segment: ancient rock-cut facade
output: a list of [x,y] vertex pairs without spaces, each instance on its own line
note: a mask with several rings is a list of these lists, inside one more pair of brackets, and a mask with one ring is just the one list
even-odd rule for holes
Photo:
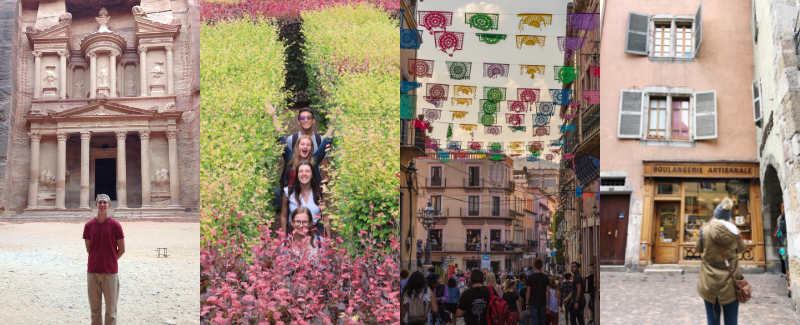
[[58,0],[31,6],[26,3],[16,3],[14,34],[11,46],[17,60],[12,85],[16,87],[14,109],[8,118],[16,120],[7,137],[0,136],[0,141],[9,144],[5,169],[0,169],[0,209],[6,214],[90,213],[96,194],[105,193],[112,197],[112,206],[117,214],[171,214],[185,212],[197,212],[199,203],[199,125],[198,50],[196,10],[183,1],[143,0],[137,7],[108,2],[108,7],[95,8],[68,0]]

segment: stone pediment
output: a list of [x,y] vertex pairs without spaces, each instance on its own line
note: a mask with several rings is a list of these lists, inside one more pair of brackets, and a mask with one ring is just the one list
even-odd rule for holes
[[73,118],[96,117],[149,117],[154,116],[158,113],[155,111],[150,111],[110,102],[104,99],[100,99],[87,105],[74,108],[62,112],[50,114],[52,117],[58,120],[60,118]]
[[167,37],[172,38],[169,40],[170,44],[173,38],[177,36],[180,31],[181,25],[180,21],[174,17],[170,24],[165,24],[149,19],[143,8],[136,6],[133,9],[134,22],[135,42],[137,48],[140,44],[140,40],[156,38],[163,38]]
[[56,25],[47,28],[43,30],[36,30],[32,28],[26,32],[26,36],[31,44],[56,43],[61,43],[65,44],[66,49],[72,49],[71,20],[65,20]]

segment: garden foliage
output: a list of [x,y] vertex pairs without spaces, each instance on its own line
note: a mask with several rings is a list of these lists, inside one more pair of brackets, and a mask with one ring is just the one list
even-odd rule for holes
[[392,229],[388,226],[394,215],[399,215],[399,200],[397,196],[399,161],[399,113],[397,109],[399,72],[399,52],[396,47],[399,42],[398,23],[387,11],[363,4],[334,5],[322,10],[302,12],[302,31],[305,39],[306,67],[309,83],[309,92],[313,107],[326,113],[336,129],[332,153],[331,192],[334,228],[346,236],[353,236],[376,225],[380,227],[373,235],[382,242],[388,240]]
[[[332,248],[329,242],[319,249],[316,260],[298,248],[300,243],[291,241],[280,232],[277,236],[271,232],[268,224],[260,228],[260,242],[250,248],[249,255],[243,247],[247,238],[240,232],[223,230],[217,235],[217,242],[206,244],[201,251],[202,280],[201,293],[201,321],[219,324],[367,324],[371,321],[381,324],[399,324],[399,274],[397,261],[399,244],[393,236],[386,243],[392,253],[387,253],[382,244],[370,239],[375,228],[358,233],[355,258],[343,248]],[[245,254],[253,257],[248,260],[244,259]]]
[[[273,216],[272,190],[278,186],[278,164],[281,158],[282,146],[278,143],[271,117],[266,114],[264,103],[267,99],[275,105],[282,105],[287,94],[281,89],[284,83],[284,46],[278,39],[276,26],[268,20],[244,18],[239,20],[219,21],[212,25],[205,23],[201,26],[201,71],[202,103],[201,126],[202,130],[201,163],[203,226],[203,238],[210,241],[212,237],[211,229],[219,230],[225,224],[230,232],[239,227],[242,233],[250,237],[256,237],[258,233],[256,227],[264,222],[262,215]],[[236,211],[233,215],[239,218],[211,217],[214,211]]]

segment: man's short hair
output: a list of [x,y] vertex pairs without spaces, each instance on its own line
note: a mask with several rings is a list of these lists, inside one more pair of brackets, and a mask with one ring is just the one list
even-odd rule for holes
[[565,272],[564,277],[567,280],[571,280],[572,278],[572,274],[570,273],[566,273]]
[[311,108],[307,107],[302,107],[304,108],[300,108],[297,115],[297,119],[300,120],[301,114],[305,112],[307,112],[311,114],[311,118],[314,119],[314,114]]
[[96,198],[96,203],[102,199],[109,203],[111,202],[110,197],[106,194],[98,194]]
[[409,271],[405,269],[402,269],[400,273],[400,277],[401,279],[405,279],[409,277]]
[[581,265],[579,262],[572,262],[571,264],[575,265],[578,269],[579,267],[580,269]]
[[534,261],[534,267],[537,269],[542,269],[543,267],[543,260],[540,258],[536,258]]
[[477,270],[473,270],[470,276],[470,279],[472,284],[479,283],[483,283],[484,279],[484,275],[482,271],[475,269]]

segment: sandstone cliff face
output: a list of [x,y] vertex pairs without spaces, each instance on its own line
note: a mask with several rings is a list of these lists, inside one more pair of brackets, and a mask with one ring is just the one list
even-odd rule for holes
[[[12,0],[0,0],[0,210],[11,211],[18,214],[28,206],[28,187],[30,176],[31,139],[28,135],[31,125],[24,117],[31,110],[34,90],[34,63],[33,48],[24,32],[46,29],[59,23],[59,18],[69,13],[72,17],[72,54],[73,58],[81,53],[80,41],[98,29],[98,23],[95,18],[100,7],[106,7],[111,18],[109,29],[123,36],[127,42],[125,54],[120,57],[124,60],[136,60],[133,13],[132,8],[136,3],[129,1],[81,1],[59,0],[42,5],[22,4]],[[150,19],[158,23],[181,26],[179,33],[174,39],[173,66],[175,96],[175,109],[184,113],[177,122],[178,136],[178,173],[180,181],[180,205],[188,212],[197,212],[199,207],[199,115],[200,111],[199,90],[199,9],[189,1],[145,0],[138,4]],[[136,170],[137,164],[128,164],[128,195],[141,194],[141,177]],[[66,185],[68,208],[71,199],[76,197],[80,189],[77,174],[68,167],[74,179]],[[138,139],[125,150],[130,153],[128,161],[138,158]],[[80,166],[80,153],[76,152],[67,154],[68,164]],[[67,86],[71,98],[80,98],[86,95],[76,93],[75,81]],[[136,67],[132,64],[122,69],[130,76]],[[80,147],[80,142],[69,142],[68,152],[74,151],[70,146]],[[129,199],[129,205],[135,208],[137,201]],[[118,90],[123,90],[126,84],[123,79]],[[42,146],[42,157],[49,157]],[[67,98],[65,108],[72,105]],[[88,82],[81,89],[88,89]]]

